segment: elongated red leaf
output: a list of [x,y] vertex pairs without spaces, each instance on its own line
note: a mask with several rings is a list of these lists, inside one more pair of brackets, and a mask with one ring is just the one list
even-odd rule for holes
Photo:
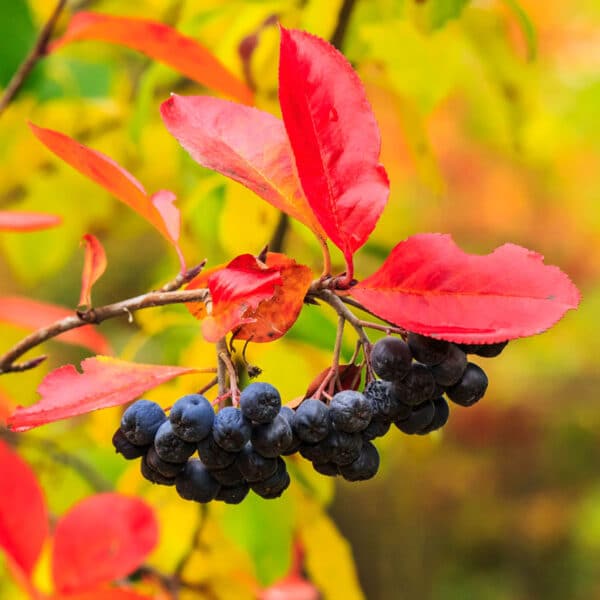
[[131,589],[102,586],[89,591],[74,593],[58,594],[52,595],[52,600],[152,600],[156,600],[156,596],[149,596],[135,591]]
[[175,249],[180,260],[182,271],[185,270],[184,260],[178,244],[180,215],[178,210],[171,204],[175,197],[171,192],[161,191],[152,196],[148,195],[141,184],[128,172],[107,156],[83,145],[64,134],[29,123],[32,132],[47,148],[78,171],[107,190],[151,223]]
[[323,40],[304,32],[281,28],[279,80],[279,96],[284,123],[292,146],[301,183],[309,203],[319,221],[330,238],[343,251],[350,269],[352,254],[365,243],[385,206],[389,191],[388,179],[384,169],[378,162],[380,150],[380,134],[361,82],[343,55]]
[[52,572],[56,589],[61,593],[86,591],[93,587],[126,576],[140,566],[158,542],[158,524],[152,508],[140,499],[127,497],[116,493],[106,493],[95,495],[82,500],[60,519],[56,527],[52,552]]
[[295,322],[299,315],[302,308],[305,296],[312,280],[312,273],[309,267],[300,264],[283,254],[277,253],[268,253],[266,259],[266,266],[278,269],[281,277],[281,285],[277,285],[273,296],[261,302],[255,310],[246,312],[244,317],[253,321],[240,327],[235,333],[235,339],[251,340],[253,342],[269,342],[277,339],[284,335]]
[[41,488],[32,469],[13,451],[0,439],[0,521],[0,547],[23,573],[29,578],[40,554],[44,542],[48,534],[48,519],[46,505]]
[[90,234],[83,235],[83,241],[85,245],[85,253],[84,264],[82,274],[82,283],[80,297],[78,306],[91,306],[91,291],[92,287],[105,271],[107,262],[105,252],[103,246],[96,237]]
[[[5,296],[0,298],[0,321],[33,331],[50,325],[56,321],[74,316],[74,311],[64,307],[19,296]],[[96,353],[105,354],[110,354],[112,350],[108,340],[91,325],[86,325],[60,334],[55,340],[84,347]]]
[[121,45],[141,52],[149,57],[165,63],[191,79],[210,88],[223,93],[247,104],[253,104],[253,95],[250,89],[224,66],[210,51],[195,40],[185,36],[168,26],[159,22],[139,18],[118,16],[83,11],[74,15],[65,34],[50,46],[50,50],[54,51],[68,43],[81,40],[98,40]]
[[539,333],[547,329],[559,320],[567,310],[576,308],[580,300],[580,293],[568,277],[557,267],[544,265],[542,255],[513,244],[505,244],[486,256],[467,254],[457,247],[449,235],[433,234],[419,234],[411,237],[397,245],[379,270],[351,290],[351,295],[378,316],[414,332],[449,341],[469,343],[493,343]]
[[19,211],[0,211],[0,231],[27,232],[41,230],[57,226],[61,224],[62,220],[59,216],[50,214]]
[[87,413],[99,409],[124,404],[135,399],[145,392],[180,375],[197,372],[197,369],[171,366],[140,364],[102,356],[97,356],[83,360],[81,364],[83,373],[79,373],[73,365],[65,365],[49,373],[43,380],[37,389],[42,398],[35,404],[25,408],[19,406],[8,420],[9,427],[15,431],[23,431],[55,421]]
[[282,121],[270,114],[256,109],[208,96],[172,96],[160,106],[163,121],[170,132],[199,164],[229,177],[249,188],[275,207],[303,223],[319,236],[325,238],[325,233],[312,211],[305,197],[296,172],[292,150]]
[[210,291],[212,300],[212,309],[210,314],[203,319],[202,326],[202,333],[207,341],[215,342],[224,336],[228,332],[245,323],[251,322],[252,318],[246,316],[248,311],[256,309],[262,301],[273,297],[276,285],[280,285],[282,281],[279,269],[266,267],[255,257],[246,253],[235,258],[225,268],[216,271],[208,277],[208,287]]

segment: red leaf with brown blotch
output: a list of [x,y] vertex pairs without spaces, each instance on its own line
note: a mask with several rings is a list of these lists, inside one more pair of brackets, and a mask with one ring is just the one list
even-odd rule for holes
[[279,79],[279,98],[284,122],[293,150],[300,181],[309,203],[328,236],[342,250],[350,269],[352,254],[366,242],[387,202],[389,183],[383,166],[379,164],[380,134],[362,84],[345,57],[332,46],[323,40],[304,32],[281,28]]
[[85,246],[85,253],[84,264],[82,274],[82,283],[80,297],[78,306],[91,306],[91,291],[92,287],[105,271],[107,263],[106,256],[103,246],[97,238],[91,234],[85,234],[82,239]]
[[228,70],[208,49],[192,38],[185,36],[163,23],[140,18],[109,15],[83,11],[73,15],[65,34],[50,45],[50,51],[54,51],[71,42],[83,40],[97,40],[121,45],[138,51],[153,59],[163,62],[191,79],[214,90],[225,94],[247,104],[253,104],[253,94],[246,84]]
[[81,173],[104,188],[139,214],[155,227],[174,248],[180,260],[182,273],[185,269],[185,263],[178,244],[180,215],[172,203],[175,198],[172,192],[161,191],[149,197],[141,184],[127,171],[106,155],[85,146],[64,134],[29,123],[30,128],[36,137],[51,151],[64,161]]
[[58,226],[63,222],[60,216],[50,214],[20,211],[0,211],[0,231],[22,232],[26,232],[42,230]]
[[[0,321],[33,331],[48,326],[57,321],[75,315],[73,310],[61,306],[17,296],[0,297]],[[60,334],[55,339],[59,341],[84,347],[96,353],[109,354],[113,351],[108,341],[93,325],[85,325]]]
[[215,342],[237,327],[253,320],[246,316],[247,312],[256,309],[262,301],[271,298],[275,292],[275,286],[281,285],[282,279],[278,268],[269,268],[252,255],[244,254],[233,259],[225,268],[217,270],[208,277],[207,284],[211,294],[212,304],[211,310],[202,323],[202,332],[206,340],[210,342]]
[[91,588],[126,576],[140,566],[158,542],[158,523],[152,508],[140,499],[127,497],[116,493],[105,493],[91,496],[81,501],[57,522],[52,551],[52,574],[58,593],[83,592]]
[[40,384],[38,389],[41,399],[35,404],[25,408],[19,406],[8,420],[9,427],[15,431],[25,431],[38,426],[90,412],[95,410],[124,404],[137,398],[147,391],[180,375],[199,372],[199,369],[180,367],[133,363],[122,360],[101,356],[84,359],[81,364],[83,373],[79,373],[73,365],[65,365],[49,373]]
[[204,96],[172,96],[160,106],[163,121],[170,132],[199,164],[231,178],[247,187],[272,205],[306,225],[318,236],[324,239],[326,235],[305,198],[296,172],[292,150],[282,121],[269,113],[216,98]]
[[540,333],[556,323],[567,310],[576,308],[580,300],[580,293],[568,277],[558,267],[544,265],[542,255],[513,244],[505,244],[490,254],[483,256],[468,254],[459,249],[448,234],[419,234],[411,237],[397,245],[378,271],[351,289],[351,295],[378,316],[411,331],[436,338],[465,343],[493,343]]
[[249,319],[253,319],[253,322],[243,325],[235,333],[234,338],[256,342],[270,342],[283,336],[296,321],[302,308],[304,299],[312,280],[312,270],[281,253],[268,253],[266,259],[266,266],[273,268],[278,268],[281,276],[282,284],[276,286],[273,297],[262,301],[256,310],[246,312],[244,316]]
[[48,533],[48,515],[42,490],[32,469],[12,450],[0,439],[0,521],[0,546],[15,565],[29,578],[37,561]]

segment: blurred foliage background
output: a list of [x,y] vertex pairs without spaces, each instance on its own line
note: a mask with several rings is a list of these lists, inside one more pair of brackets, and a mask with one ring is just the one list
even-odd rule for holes
[[[77,500],[101,488],[140,494],[159,510],[162,540],[150,563],[169,574],[188,553],[201,520],[202,541],[188,557],[186,577],[206,588],[206,598],[252,598],[256,580],[263,586],[284,575],[289,565],[292,539],[300,539],[306,554],[305,570],[327,599],[586,599],[600,597],[600,409],[598,405],[600,283],[600,3],[596,0],[357,0],[353,2],[238,0],[82,0],[70,3],[56,29],[62,32],[72,11],[82,9],[147,17],[167,23],[207,45],[230,69],[256,87],[258,107],[277,113],[278,32],[274,20],[330,39],[338,27],[342,7],[351,8],[341,48],[362,77],[383,134],[382,160],[391,178],[392,196],[372,240],[357,256],[357,275],[372,273],[395,244],[414,232],[448,231],[465,250],[484,253],[509,240],[537,251],[571,275],[584,294],[582,306],[545,335],[512,342],[500,358],[480,361],[491,378],[487,398],[471,410],[454,407],[447,427],[440,433],[414,440],[395,431],[382,440],[383,468],[375,480],[361,484],[333,483],[293,462],[294,484],[281,500],[267,503],[250,496],[240,507],[210,506],[207,514],[142,480],[136,469],[115,456],[110,443],[121,409],[111,409],[11,438],[39,475],[53,515],[60,515]],[[96,305],[142,293],[172,278],[178,270],[175,254],[141,218],[48,153],[31,135],[25,121],[60,130],[116,159],[152,191],[167,188],[176,192],[183,219],[183,248],[190,265],[207,257],[212,265],[244,252],[256,252],[273,237],[280,219],[277,211],[238,185],[195,165],[162,126],[157,105],[171,93],[210,93],[166,67],[117,46],[88,42],[70,45],[40,62],[23,90],[0,119],[0,208],[60,213],[64,225],[44,232],[0,235],[0,291],[76,307],[83,256],[78,240],[93,232],[107,248],[108,270],[93,292]],[[213,349],[200,338],[198,323],[180,306],[136,313],[134,324],[113,320],[101,326],[120,358],[152,363],[213,366]],[[335,333],[335,317],[324,308],[307,307],[296,326],[280,342],[250,346],[249,357],[288,400],[302,394],[313,377],[328,364]],[[5,86],[54,6],[49,0],[14,0],[0,4],[0,87]],[[45,349],[51,359],[33,371],[0,377],[0,412],[36,401],[35,388],[48,370],[86,357],[86,351],[51,341]],[[320,250],[303,227],[290,222],[283,243],[284,251],[319,270]],[[201,387],[207,376],[194,376],[162,386],[147,396],[168,407],[177,396]],[[25,331],[0,322],[1,353],[22,337]],[[8,576],[0,578],[0,597],[20,597]],[[239,44],[257,34],[255,51],[244,58]],[[41,562],[35,576],[41,587],[48,586],[48,565]],[[141,580],[141,589],[155,590],[153,581]],[[202,592],[184,592],[182,598],[204,597]]]

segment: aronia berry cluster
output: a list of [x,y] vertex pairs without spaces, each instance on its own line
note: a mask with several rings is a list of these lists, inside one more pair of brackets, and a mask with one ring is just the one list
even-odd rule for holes
[[327,476],[340,476],[349,481],[370,480],[379,469],[379,455],[373,440],[386,434],[392,424],[406,434],[427,434],[442,427],[448,421],[449,407],[444,394],[452,401],[463,406],[471,406],[484,395],[489,382],[482,368],[466,360],[468,354],[490,357],[498,355],[506,344],[480,345],[458,345],[410,333],[406,342],[397,337],[388,336],[378,341],[372,348],[370,358],[372,370],[379,378],[369,382],[363,391],[346,390],[336,393],[328,404],[315,398],[306,399],[294,410],[281,404],[280,394],[271,384],[260,382],[251,383],[241,392],[239,407],[223,407],[216,414],[209,400],[198,394],[187,395],[177,400],[167,416],[158,404],[142,399],[135,402],[123,414],[120,427],[113,436],[114,448],[127,459],[141,458],[141,474],[154,484],[174,485],[181,498],[204,503],[217,499],[232,504],[240,503],[251,490],[265,499],[279,498],[291,482],[283,456],[297,453],[311,462],[316,471]]

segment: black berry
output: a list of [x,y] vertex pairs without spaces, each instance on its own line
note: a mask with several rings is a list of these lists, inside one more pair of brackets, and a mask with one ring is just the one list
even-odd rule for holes
[[330,430],[329,408],[324,403],[316,399],[305,399],[296,410],[293,423],[293,429],[297,436],[304,442],[311,443],[315,443],[325,438]]
[[127,439],[133,444],[140,446],[146,446],[151,444],[158,429],[167,418],[162,408],[154,402],[144,399],[140,399],[129,406],[122,416],[120,428]]
[[266,458],[254,450],[251,443],[247,443],[237,457],[236,462],[238,468],[246,480],[251,483],[260,481],[271,477],[277,470],[278,461],[274,458]]
[[213,423],[213,437],[217,444],[227,451],[232,452],[240,451],[250,439],[251,433],[251,424],[244,416],[239,409],[232,407],[225,407],[218,412]]
[[416,434],[430,425],[434,419],[435,413],[435,407],[433,401],[429,400],[422,404],[414,407],[409,417],[404,420],[396,420],[395,423],[398,428],[404,433],[409,434]]
[[371,365],[375,373],[381,378],[385,380],[400,380],[407,374],[410,367],[412,358],[410,350],[407,344],[400,338],[388,336],[377,341],[372,348],[370,356]]
[[182,471],[185,466],[185,461],[178,463],[168,462],[160,458],[155,449],[154,446],[150,446],[145,457],[145,459],[149,467],[155,471],[168,478],[172,478]]
[[215,497],[216,500],[223,501],[228,504],[238,504],[242,502],[248,494],[250,487],[247,483],[243,482],[234,486],[222,486]]
[[156,433],[154,441],[154,447],[158,456],[165,461],[175,463],[183,463],[195,452],[196,447],[193,443],[187,442],[178,437],[173,431],[171,423],[167,419],[159,428]]
[[209,401],[203,396],[199,394],[189,394],[177,400],[171,409],[169,417],[173,430],[177,436],[186,441],[191,442],[197,442],[205,438],[211,431],[215,415],[212,407]]
[[257,452],[268,458],[274,458],[282,454],[282,452],[289,448],[293,441],[293,434],[289,423],[284,416],[277,415],[272,422],[263,424],[257,425],[252,428],[251,441],[254,448]]
[[122,454],[125,459],[130,460],[143,456],[146,452],[148,446],[141,446],[133,444],[128,440],[122,430],[119,427],[113,436],[112,442],[116,452]]
[[339,471],[343,478],[349,481],[357,481],[366,480],[374,477],[378,470],[380,462],[379,452],[371,442],[364,443],[357,459],[348,465],[340,466]]
[[460,347],[468,354],[474,354],[481,357],[490,358],[496,357],[501,353],[508,343],[508,339],[507,341],[491,344],[460,344]]
[[215,441],[212,435],[209,435],[198,443],[198,453],[203,463],[210,469],[215,469],[224,468],[232,464],[236,459],[238,453],[229,452],[220,447]]
[[450,350],[450,343],[444,340],[440,340],[410,332],[407,341],[413,357],[419,362],[428,366],[432,366],[440,363],[445,360]]
[[437,384],[444,386],[450,386],[458,382],[465,370],[467,365],[467,361],[466,354],[457,345],[450,344],[448,354],[444,361],[437,365],[430,367],[432,373]]
[[220,488],[220,484],[215,480],[202,462],[196,459],[192,459],[187,462],[184,469],[176,478],[176,489],[178,493],[182,498],[202,503],[208,502],[214,499]]
[[473,363],[468,363],[467,367],[460,381],[446,391],[448,398],[457,404],[464,406],[471,406],[483,397],[488,387],[488,378],[484,371],[477,365]]
[[247,386],[242,392],[240,396],[240,408],[245,417],[256,423],[269,423],[277,416],[281,407],[281,398],[277,389],[269,383],[255,382]]
[[251,489],[260,496],[267,499],[273,499],[279,497],[285,490],[289,486],[291,481],[284,460],[278,457],[277,461],[278,465],[275,474],[265,480],[251,484]]
[[373,405],[368,397],[357,391],[349,390],[345,390],[335,394],[332,399],[329,408],[331,421],[336,429],[349,433],[353,433],[365,429],[371,420],[373,413]]

